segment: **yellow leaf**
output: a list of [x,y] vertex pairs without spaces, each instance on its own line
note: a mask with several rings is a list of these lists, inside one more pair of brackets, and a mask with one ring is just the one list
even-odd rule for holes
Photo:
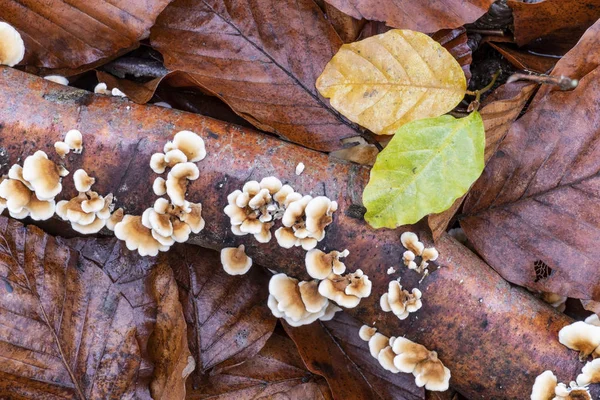
[[442,115],[453,109],[464,98],[466,87],[466,79],[460,65],[445,48],[425,34],[413,31],[396,29],[354,43],[343,45],[328,64],[315,84],[322,96],[329,98],[332,106],[350,120],[378,134],[394,134],[399,127],[410,121]]

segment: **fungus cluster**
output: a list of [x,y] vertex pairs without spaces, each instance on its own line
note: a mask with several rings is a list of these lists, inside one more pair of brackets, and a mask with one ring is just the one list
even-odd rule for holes
[[326,253],[318,249],[312,249],[307,252],[305,259],[305,265],[308,273],[312,278],[320,280],[326,279],[332,274],[340,275],[344,273],[346,269],[345,264],[340,259],[349,256],[349,251],[345,250],[341,252],[335,250],[328,253]]
[[80,131],[75,129],[67,132],[64,141],[55,142],[54,147],[57,154],[63,159],[71,150],[76,154],[81,154],[83,150],[83,139],[82,135]]
[[393,373],[403,372],[404,373],[413,373],[416,385],[431,391],[444,391],[448,389],[451,373],[449,369],[439,360],[435,351],[430,351],[425,347],[402,337],[393,337],[389,338],[376,331],[376,328],[363,325],[358,332],[361,339],[368,342],[370,353],[377,360],[383,368]]
[[293,326],[300,326],[310,324],[318,319],[325,321],[331,320],[336,312],[342,310],[319,293],[318,287],[320,283],[316,280],[308,281],[299,281],[284,274],[280,273],[272,276],[269,285],[269,292],[268,305],[275,317],[285,319],[287,323]]
[[580,386],[575,382],[571,382],[569,386],[558,382],[557,378],[552,371],[547,370],[538,376],[535,380],[530,398],[533,400],[586,400],[591,400],[591,396],[586,386]]
[[11,67],[19,63],[23,59],[25,52],[25,48],[24,43],[18,31],[6,22],[0,22],[0,65],[6,65]]
[[361,269],[357,269],[355,272],[342,275],[333,273],[319,283],[318,290],[321,295],[335,302],[340,306],[347,308],[354,308],[359,304],[361,299],[370,296],[371,292],[372,284],[367,275],[365,275]]
[[324,196],[313,197],[308,195],[304,196],[296,191],[289,185],[283,185],[281,181],[274,177],[267,177],[259,181],[247,181],[241,190],[236,190],[227,196],[228,204],[223,211],[230,219],[232,232],[238,236],[253,234],[257,241],[261,243],[267,243],[272,239],[271,230],[276,220],[281,220],[283,226],[275,230],[275,236],[279,245],[285,248],[300,246],[306,250],[312,250],[325,236],[325,229],[332,221],[332,215],[337,209],[337,202],[331,200]]
[[17,164],[12,165],[7,176],[0,178],[0,208],[2,212],[7,207],[12,218],[19,219],[30,217],[35,220],[47,220],[54,214],[56,205],[55,198],[62,190],[62,177],[68,175],[69,171],[50,160],[44,151],[39,150],[25,159],[22,167]]
[[114,207],[113,202],[113,195],[110,193],[104,197],[93,191],[88,190],[86,191],[80,191],[78,195],[72,199],[59,201],[56,206],[56,214],[65,221],[69,221],[73,230],[83,234],[91,234],[99,232],[105,226],[107,221],[110,217]]
[[205,227],[205,222],[202,216],[202,203],[193,203],[186,200],[186,195],[188,182],[199,178],[199,170],[195,163],[203,159],[206,155],[204,141],[196,134],[190,131],[179,131],[164,147],[164,153],[156,153],[151,157],[150,166],[154,172],[161,174],[170,168],[166,179],[157,176],[153,184],[153,192],[159,196],[166,194],[170,200],[161,197],[156,200],[153,206],[146,209],[141,216],[124,215],[121,221],[115,223],[114,230],[116,238],[125,241],[128,250],[137,250],[141,256],[156,256],[159,251],[165,252],[175,243],[182,243],[188,240],[191,233],[198,233]]
[[[419,274],[423,272],[424,276],[428,275],[428,270],[429,262],[437,260],[439,254],[435,247],[425,248],[423,243],[419,241],[418,236],[412,232],[404,232],[401,236],[401,244],[408,250],[403,253],[403,264],[412,270],[416,270]],[[420,257],[420,263],[417,265],[417,257]]]
[[392,312],[401,320],[406,319],[409,315],[411,313],[418,311],[422,306],[422,302],[421,300],[422,294],[420,290],[416,288],[412,288],[412,293],[404,289],[397,280],[389,281],[388,287],[388,291],[381,296],[380,301],[380,306],[384,312]]
[[126,94],[121,91],[117,88],[113,88],[112,90],[109,90],[106,83],[102,82],[101,82],[96,85],[94,89],[94,93],[99,94],[118,97],[126,97]]

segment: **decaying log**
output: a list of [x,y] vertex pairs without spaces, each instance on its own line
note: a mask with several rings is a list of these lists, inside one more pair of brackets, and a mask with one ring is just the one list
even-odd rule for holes
[[[401,256],[404,250],[400,242],[400,230],[372,230],[362,218],[360,197],[369,175],[369,168],[333,161],[325,155],[256,132],[196,115],[158,107],[137,105],[124,99],[98,95],[58,85],[12,69],[1,68],[0,75],[0,151],[1,173],[36,150],[43,149],[57,161],[52,145],[71,129],[79,129],[84,135],[84,151],[82,155],[69,154],[64,163],[71,172],[81,167],[97,179],[94,189],[102,193],[113,192],[127,213],[139,214],[154,201],[151,185],[156,176],[148,166],[151,154],[162,150],[164,143],[181,129],[193,130],[204,138],[209,156],[199,163],[200,177],[189,186],[188,200],[202,202],[206,227],[200,235],[192,239],[193,243],[216,249],[243,242],[250,256],[260,265],[305,279],[304,252],[301,248],[287,250],[278,246],[274,237],[269,244],[259,244],[250,236],[240,238],[231,234],[229,220],[223,212],[227,195],[248,180],[274,175],[304,194],[325,195],[338,201],[340,206],[319,248],[351,251],[346,263],[350,271],[360,268],[373,280],[373,294],[356,308],[348,311],[364,323],[373,324],[389,337],[403,335],[439,352],[439,356],[452,372],[451,384],[470,399],[528,398],[536,376],[548,368],[554,370],[560,380],[568,382],[576,377],[583,365],[575,352],[568,350],[557,342],[557,330],[573,321],[518,288],[513,288],[480,259],[447,235],[442,236],[436,246],[440,253],[437,264],[441,266],[420,284],[423,295],[423,308],[403,321],[381,311],[378,298],[386,290],[388,281],[398,276],[385,273],[389,267],[398,268],[403,286],[410,289],[418,286],[420,275],[401,266]],[[63,197],[69,198],[77,194],[68,176],[63,182]],[[295,166],[302,161],[307,167],[300,176],[295,176]],[[427,240],[425,231],[414,227],[421,237]]]

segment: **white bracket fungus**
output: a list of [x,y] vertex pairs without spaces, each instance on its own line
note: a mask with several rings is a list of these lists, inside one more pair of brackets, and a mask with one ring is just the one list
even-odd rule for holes
[[297,176],[301,175],[305,168],[305,167],[304,163],[300,162],[301,163],[298,163],[295,169],[295,173]]
[[83,169],[79,169],[74,172],[73,177],[75,187],[78,192],[86,192],[90,190],[92,186],[95,182],[95,178],[89,176]]
[[[403,253],[403,262],[408,268],[424,275],[423,277],[427,276],[429,273],[427,269],[429,265],[429,261],[436,261],[439,255],[438,251],[434,247],[425,248],[423,243],[418,240],[418,236],[412,232],[404,232],[401,236],[402,245],[408,250]],[[417,265],[416,258],[421,257],[421,262]]]
[[245,247],[243,244],[237,247],[223,248],[220,253],[220,257],[223,268],[227,274],[232,275],[242,275],[247,273],[250,269],[252,265],[252,259],[246,255],[245,251]]
[[27,157],[24,162],[22,174],[23,178],[29,182],[38,199],[43,200],[53,200],[55,196],[61,192],[62,188],[61,181],[63,176],[67,175],[68,171],[60,168],[53,162],[49,159],[45,152],[38,150],[32,155]]
[[172,142],[168,142],[164,147],[165,154],[175,149],[181,151],[186,157],[188,162],[197,162],[203,160],[207,155],[203,139],[194,132],[184,130],[176,133]]
[[64,200],[58,202],[56,206],[56,214],[62,219],[70,222],[73,229],[78,232],[84,234],[91,234],[99,232],[106,224],[107,220],[111,217],[111,212],[113,207],[113,195],[109,194],[104,197],[92,191],[80,192],[79,195],[68,201]]
[[45,80],[52,81],[52,82],[66,86],[70,85],[68,79],[62,76],[58,75],[49,75],[44,77]]
[[590,384],[596,383],[600,383],[600,358],[591,361],[586,363],[582,370],[581,374],[577,376],[576,383],[580,386],[586,386]]
[[78,130],[74,129],[66,132],[64,143],[76,154],[81,154],[83,150],[83,140],[81,132]]
[[198,179],[199,175],[198,167],[193,162],[186,162],[184,163],[180,163],[174,166],[169,173],[166,182],[166,188],[167,194],[170,198],[172,203],[177,206],[186,206],[185,194],[186,195],[188,181],[192,181]]
[[166,183],[165,179],[161,177],[157,177],[154,181],[152,186],[154,194],[158,196],[162,196],[166,194]]
[[141,256],[156,256],[159,251],[167,251],[170,246],[163,245],[156,240],[152,234],[152,230],[142,224],[142,217],[140,216],[125,215],[123,219],[114,226],[114,232],[116,237],[121,240],[125,241],[127,248],[132,251],[136,249]]
[[346,268],[345,264],[339,259],[349,256],[349,250],[344,250],[343,252],[333,251],[326,253],[318,249],[312,249],[307,252],[305,259],[305,263],[308,274],[313,278],[321,280],[325,279],[332,273],[339,275],[343,274],[345,272]]
[[558,382],[557,378],[552,371],[548,370],[538,376],[535,380],[530,398],[532,400],[591,400],[591,396],[587,388],[583,385],[578,386],[576,382],[571,382],[569,386]]
[[59,141],[54,143],[55,152],[62,158],[63,158],[70,152],[70,148],[65,142]]
[[354,273],[350,273],[343,276],[342,275],[332,274],[320,282],[318,289],[321,295],[337,303],[340,307],[353,308],[359,304],[361,299],[369,296],[371,292],[372,284],[367,275],[364,275],[363,270],[357,269]]
[[444,366],[437,356],[436,351],[430,351],[422,345],[413,342],[403,337],[393,337],[389,338],[377,332],[375,328],[364,325],[359,329],[359,335],[361,339],[368,342],[371,356],[378,360],[381,366],[385,369],[393,373],[403,372],[414,374],[417,386],[421,387],[425,386],[426,390],[437,391],[444,391],[448,389],[451,375],[450,370]]
[[421,300],[422,294],[420,290],[416,288],[413,289],[411,293],[404,289],[402,287],[398,281],[394,280],[389,282],[388,287],[388,291],[381,296],[380,301],[380,306],[384,312],[392,312],[401,320],[406,319],[410,313],[418,311],[422,306],[422,302]]
[[600,328],[600,319],[597,314],[593,314],[591,315],[585,319],[585,323],[596,326],[599,326]]
[[6,65],[11,67],[19,63],[23,59],[25,52],[25,46],[20,34],[14,27],[5,22],[0,22],[0,65]]
[[591,355],[595,358],[600,357],[600,327],[589,324],[582,321],[579,321],[566,326],[561,329],[558,334],[559,342],[569,348],[580,352],[580,360],[582,361],[586,359]]
[[126,97],[128,96],[117,88],[113,88],[112,90],[109,90],[106,83],[102,82],[99,82],[94,88],[94,93],[117,97]]
[[281,273],[272,276],[269,285],[269,294],[268,305],[275,317],[285,319],[287,323],[293,326],[298,326],[307,325],[319,319],[324,321],[331,320],[336,312],[340,311],[341,309],[328,301],[328,299],[319,294],[317,281],[306,281],[298,282],[298,280],[287,276]]

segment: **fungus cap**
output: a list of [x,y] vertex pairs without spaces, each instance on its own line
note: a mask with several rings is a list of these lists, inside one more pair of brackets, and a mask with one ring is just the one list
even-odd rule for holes
[[386,336],[378,332],[377,332],[368,340],[369,349],[371,356],[377,359],[380,351],[387,347],[389,344],[389,338]]
[[28,181],[23,178],[23,170],[21,166],[17,164],[13,164],[9,170],[7,175],[9,179],[12,179],[17,180],[24,184],[30,191],[31,191],[35,190],[33,188]]
[[311,281],[305,281],[299,282],[298,286],[300,294],[302,301],[305,306],[306,311],[313,313],[317,313],[325,308],[329,303],[328,299],[319,294],[318,289],[318,285],[319,283],[316,279]]
[[281,181],[277,178],[272,176],[268,177],[266,177],[262,179],[259,183],[260,188],[263,189],[267,189],[270,195],[274,195],[275,194],[281,190],[283,186]]
[[245,247],[243,244],[235,248],[236,247],[227,248],[223,248],[220,254],[222,266],[226,273],[230,275],[242,275],[248,272],[252,265],[252,259],[246,255],[245,251]]
[[35,194],[31,196],[30,200],[24,208],[28,211],[29,216],[34,220],[38,221],[47,220],[51,218],[54,214],[56,205],[54,200],[46,201],[42,201],[38,199]]
[[[319,285],[319,293],[323,296],[333,301],[342,307],[349,308],[355,308],[360,302],[360,298],[355,296],[346,294],[344,290],[348,283],[346,278],[336,275],[321,281]],[[343,282],[340,287],[339,282]]]
[[555,392],[556,397],[552,400],[591,400],[592,398],[589,391],[586,387],[581,387],[577,386],[576,382],[571,381],[569,387],[563,383],[559,383],[556,387]]
[[157,177],[154,181],[152,187],[154,194],[158,196],[162,196],[166,194],[166,183],[165,179],[161,177]]
[[75,154],[80,154],[83,149],[83,140],[81,132],[78,130],[74,129],[68,131],[65,136],[65,140],[64,141]]
[[127,95],[119,89],[117,88],[113,88],[110,93],[111,93],[112,96],[119,97],[127,97]]
[[182,206],[186,203],[185,196],[187,189],[187,180],[196,180],[199,176],[199,171],[197,166],[191,162],[186,162],[184,163],[180,163],[174,166],[169,173],[166,182],[167,195],[170,197],[172,203],[178,206]]
[[430,358],[418,364],[413,372],[415,376],[415,382],[418,387],[425,387],[425,389],[432,391],[446,391],[449,387],[449,381],[451,377],[451,371],[441,363],[437,357],[437,352],[431,352]]
[[359,337],[364,341],[368,341],[374,336],[377,331],[376,327],[371,327],[367,325],[362,325],[360,329],[359,330]]
[[186,242],[189,238],[191,231],[191,229],[189,225],[175,218],[172,222],[173,228],[173,232],[172,237],[176,242],[181,243]]
[[321,241],[325,235],[325,229],[333,220],[332,215],[337,209],[338,206],[336,201],[332,201],[328,198],[324,196],[319,196],[314,198],[307,204],[305,209],[306,221],[306,227],[308,230],[317,241]]
[[172,143],[175,148],[183,152],[186,156],[189,162],[196,162],[200,161],[206,157],[206,151],[203,139],[195,133],[191,131],[184,130],[179,132],[175,135]]
[[299,199],[300,200],[293,201],[288,205],[284,213],[282,220],[282,224],[286,227],[292,227],[300,221],[304,219],[305,208],[312,199],[312,196],[306,195]]
[[290,228],[280,227],[275,231],[275,235],[278,245],[286,249],[289,249],[299,244],[299,240],[294,234],[293,230]]
[[115,210],[106,221],[106,226],[108,230],[114,231],[115,227],[115,225],[122,221],[124,217],[124,212],[123,208],[118,208],[120,209]]
[[534,384],[532,388],[532,392],[530,398],[532,400],[550,400],[554,398],[555,393],[555,389],[558,383],[557,378],[552,371],[546,369],[543,373],[536,377]]
[[431,247],[429,248],[425,248],[422,253],[421,255],[424,261],[434,261],[438,259],[439,253],[436,248]]
[[165,160],[165,154],[161,153],[154,153],[151,157],[150,162],[150,166],[154,173],[161,174],[165,172],[167,165],[167,164]]
[[67,78],[63,76],[57,75],[49,75],[44,77],[45,80],[52,81],[52,82],[66,86],[70,85],[69,84],[69,82]]
[[205,221],[202,217],[202,203],[190,203],[191,212],[187,213],[184,213],[182,217],[182,221],[186,223],[190,226],[191,230],[194,234],[198,234],[201,230],[202,231],[205,225]]
[[591,361],[587,362],[583,368],[581,374],[577,376],[576,383],[580,386],[584,386],[595,383],[600,383],[600,357]]
[[95,216],[91,223],[85,225],[81,225],[77,223],[71,223],[73,230],[82,234],[93,234],[99,232],[105,225],[106,221],[96,217]]
[[421,255],[424,249],[423,243],[418,240],[418,236],[412,232],[404,232],[401,236],[401,242],[404,247],[411,251],[416,255]]
[[326,253],[318,249],[313,249],[308,251],[305,257],[305,264],[308,274],[313,278],[322,280],[327,278],[332,273],[340,275],[345,272],[346,268],[345,264],[339,260],[340,258],[345,257],[349,254],[349,250],[344,250],[343,252],[333,251]]
[[111,95],[111,91],[107,89],[107,84],[103,82],[99,82],[94,88],[94,93],[98,94]]
[[118,222],[114,227],[114,232],[116,237],[121,240],[124,240],[128,249],[132,251],[136,249],[141,256],[156,256],[159,251],[166,251],[168,247],[160,244],[152,235],[151,230],[143,225],[140,216],[125,215],[121,222]]
[[180,163],[183,163],[188,161],[188,159],[186,155],[181,150],[177,149],[174,149],[169,151],[164,154],[164,161],[168,167],[172,167]]
[[105,220],[109,219],[111,217],[111,213],[114,208],[113,201],[114,197],[112,193],[110,193],[104,197],[104,204],[101,210],[99,210],[96,214],[98,218]]
[[372,284],[367,275],[365,275],[361,269],[358,269],[353,273],[346,275],[350,282],[345,289],[345,294],[355,296],[359,298],[364,298],[370,296]]
[[56,195],[60,193],[62,189],[61,180],[61,172],[57,165],[48,158],[45,152],[38,150],[32,155],[26,158],[23,165],[23,178],[28,181],[35,192],[39,200],[52,200]]
[[64,158],[70,152],[70,148],[65,142],[61,141],[58,141],[54,143],[55,152],[60,156],[58,157]]
[[6,200],[5,206],[13,213],[20,213],[29,202],[31,198],[32,194],[31,192],[21,181],[13,179],[4,179],[0,184],[0,197]]
[[401,372],[412,373],[417,365],[421,362],[429,358],[431,352],[426,347],[402,337],[398,337],[394,342],[392,348],[396,356],[394,359],[394,364]]
[[96,213],[102,210],[105,204],[104,197],[100,196],[95,192],[91,191],[86,193],[89,198],[81,202],[81,207],[82,211],[86,213]]
[[300,162],[301,163],[298,163],[295,169],[295,173],[297,176],[301,175],[305,168],[305,167],[304,163]]
[[592,314],[585,319],[585,323],[596,326],[600,326],[600,319],[597,314]]
[[395,366],[393,362],[394,360],[395,354],[392,350],[392,347],[388,345],[388,346],[381,350],[378,355],[377,358],[380,364],[384,369],[393,373],[396,373],[400,372]]
[[22,61],[25,53],[25,46],[20,34],[14,27],[5,22],[0,22],[0,65],[6,65],[12,67]]
[[73,175],[73,178],[76,190],[79,192],[86,192],[90,190],[92,186],[95,182],[95,178],[89,176],[86,171],[82,169],[77,169]]
[[566,326],[561,329],[558,336],[560,343],[573,350],[576,350],[580,352],[580,359],[582,360],[586,359],[589,355],[593,355],[593,358],[600,357],[600,327],[588,324],[582,321],[578,321],[574,323]]
[[305,317],[307,312],[304,304],[302,300],[298,286],[298,280],[290,277],[282,273],[271,276],[269,283],[269,294],[273,296],[277,301],[279,310],[285,313],[286,317],[291,319],[293,321],[298,321]]

